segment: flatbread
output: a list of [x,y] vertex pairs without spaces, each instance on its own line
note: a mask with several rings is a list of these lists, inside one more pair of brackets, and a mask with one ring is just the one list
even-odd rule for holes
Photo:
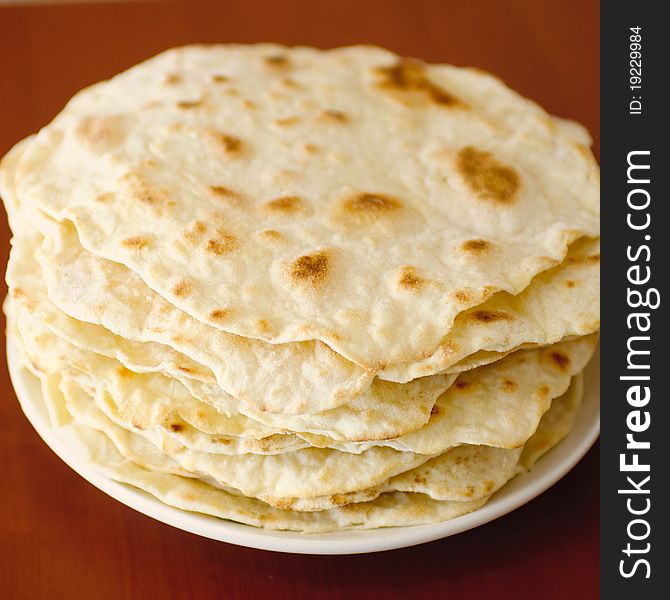
[[[431,411],[442,391],[442,386],[437,386],[423,397],[403,396],[386,398],[382,393],[380,402],[374,402],[364,395],[358,400],[323,413],[287,416],[251,411],[235,399],[221,394],[221,390],[186,379],[182,382],[168,378],[159,373],[136,373],[114,360],[75,346],[53,334],[45,325],[23,309],[19,316],[21,333],[32,361],[46,371],[58,368],[73,369],[104,383],[108,390],[115,396],[128,420],[144,428],[163,424],[167,426],[184,421],[205,432],[218,435],[244,435],[259,438],[289,430],[330,436],[341,441],[384,439],[417,430],[429,420]],[[379,381],[381,389],[391,384]]]
[[[163,375],[131,372],[114,360],[75,347],[50,333],[41,323],[25,311],[19,311],[19,331],[28,354],[34,361],[43,363],[42,370],[73,369],[101,382],[114,398],[124,419],[142,429],[158,426],[181,425],[185,421],[201,431],[216,435],[245,435],[247,426],[250,431],[248,437],[264,437],[284,431],[296,432],[315,447],[327,447],[348,452],[361,452],[380,445],[427,455],[435,455],[454,445],[468,443],[510,447],[520,446],[530,437],[553,398],[565,392],[572,377],[583,369],[592,355],[598,340],[594,335],[543,349],[519,351],[495,363],[461,375],[455,384],[428,409],[427,424],[404,434],[401,420],[406,410],[399,410],[385,416],[388,426],[397,427],[398,435],[376,438],[369,437],[374,421],[369,415],[342,407],[330,414],[283,417],[281,423],[275,421],[279,416],[255,414],[252,420],[229,417],[190,395],[185,387],[176,381],[169,383]],[[350,432],[361,430],[363,439],[352,439],[342,435],[342,422]],[[263,429],[259,422],[270,428]],[[329,426],[321,431],[320,425]]]
[[367,371],[423,360],[437,350],[459,313],[485,301],[499,290],[519,294],[537,274],[563,261],[570,243],[582,236],[598,236],[598,168],[584,144],[589,137],[576,126],[560,125],[535,105],[479,71],[409,62],[379,48],[357,47],[328,51],[260,45],[256,46],[195,46],[172,50],[78,94],[49,126],[38,133],[19,161],[16,179],[17,196],[61,222],[75,224],[82,245],[95,255],[124,264],[173,305],[216,329],[273,343],[319,340]]
[[[437,501],[422,493],[384,493],[374,500],[316,512],[301,512],[274,508],[261,501],[231,494],[195,479],[148,470],[123,457],[108,437],[71,419],[57,430],[62,440],[78,449],[80,453],[94,468],[112,479],[132,485],[149,493],[168,505],[182,509],[211,515],[269,529],[291,530],[315,533],[351,529],[366,529],[380,527],[414,525],[448,520],[481,507],[489,497],[468,502]],[[47,405],[59,405],[51,411],[68,414],[62,394],[57,386],[49,386],[50,393],[44,397]]]
[[[522,351],[461,378],[442,399],[429,425],[403,439],[391,440],[404,451],[382,446],[373,446],[356,453],[313,447],[295,450],[284,448],[281,452],[267,456],[249,453],[233,456],[193,450],[176,441],[172,443],[161,430],[135,423],[134,410],[141,395],[154,388],[159,391],[166,386],[150,386],[141,378],[138,385],[123,388],[116,398],[126,407],[124,426],[143,436],[187,471],[214,481],[220,486],[246,496],[256,497],[276,506],[305,510],[318,510],[345,501],[342,494],[362,493],[367,500],[390,477],[414,469],[437,455],[462,444],[497,446],[513,450],[521,447],[534,432],[542,416],[549,408],[552,398],[565,392],[573,373],[579,372],[592,353],[595,340],[585,338],[546,350]],[[39,356],[52,369],[61,367],[49,357],[49,345],[44,343],[37,322],[24,313],[19,316],[18,328],[23,340],[27,341],[26,351],[34,360]],[[84,363],[95,360],[92,353],[66,352],[70,364],[92,376],[96,382],[109,381],[110,375]],[[121,372],[118,385],[147,376]],[[518,455],[512,460],[503,452],[500,461],[510,469],[517,463]],[[422,447],[424,454],[408,451],[411,443]],[[154,410],[159,406],[158,398],[145,403]],[[172,396],[168,411],[179,405]],[[173,419],[168,428],[181,423]],[[296,498],[309,500],[297,504]],[[113,362],[101,357],[100,361]]]
[[261,44],[177,47],[77,94],[48,126],[17,144],[0,163],[0,189],[14,236],[7,276],[7,334],[23,366],[38,377],[53,431],[101,473],[149,492],[168,505],[266,528],[313,532],[433,523],[474,511],[570,432],[583,394],[582,372],[595,350],[599,325],[599,172],[584,128],[552,116],[479,70],[420,63],[368,45],[329,50]]
[[[293,414],[297,411],[321,412],[353,400],[372,384],[374,372],[365,372],[317,342],[271,345],[223,333],[183,314],[145,286],[138,277],[120,265],[86,253],[71,226],[57,225],[34,211],[13,228],[23,233],[15,237],[7,277],[11,293],[31,310],[40,312],[41,317],[57,334],[77,345],[119,359],[135,371],[163,369],[183,381],[184,375],[210,384],[214,379],[226,393],[242,399],[265,412]],[[572,336],[592,333],[599,328],[599,243],[595,240],[585,240],[575,245],[564,263],[536,277],[532,284],[517,297],[501,292],[479,307],[463,313],[435,353],[418,363],[389,367],[378,373],[379,377],[401,382],[440,371],[455,373],[497,360],[510,351],[529,344],[550,344]],[[3,160],[3,195],[14,220],[21,218],[27,207],[20,208],[12,189],[14,166],[26,144],[20,144]],[[40,250],[41,235],[28,227],[25,220],[39,223],[47,238]],[[404,391],[404,395],[420,394],[427,381],[420,380]],[[390,400],[397,389],[385,386],[384,397]],[[101,324],[118,335],[112,336],[91,324]],[[33,257],[37,253],[45,273],[41,275]],[[379,395],[373,387],[370,401],[379,402]]]

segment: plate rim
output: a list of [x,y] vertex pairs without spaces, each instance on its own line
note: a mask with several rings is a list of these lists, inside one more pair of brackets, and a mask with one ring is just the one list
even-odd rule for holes
[[21,364],[11,335],[7,335],[7,362],[11,381],[24,414],[37,433],[52,451],[73,470],[95,487],[125,505],[155,520],[199,536],[240,546],[285,553],[331,555],[358,554],[385,551],[413,546],[445,538],[483,525],[507,514],[531,501],[562,479],[586,454],[598,438],[600,432],[599,347],[584,372],[584,396],[572,430],[559,444],[542,457],[531,471],[515,477],[498,492],[481,508],[448,521],[432,524],[315,534],[285,531],[271,531],[199,513],[186,511],[165,504],[148,493],[127,484],[117,482],[98,472],[65,443],[51,427],[37,378]]

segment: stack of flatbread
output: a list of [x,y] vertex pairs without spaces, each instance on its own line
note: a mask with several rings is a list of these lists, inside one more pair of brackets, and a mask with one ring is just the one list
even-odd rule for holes
[[490,76],[474,69],[427,65],[369,46],[324,51],[271,45],[189,46],[169,51],[76,95],[48,126],[16,146],[2,161],[2,193],[14,235],[8,271],[8,330],[13,350],[39,379],[56,433],[108,477],[141,488],[169,505],[261,527],[314,532],[438,522],[473,511],[569,432],[582,396],[580,374],[594,352],[599,321],[599,172],[584,128],[549,115]]

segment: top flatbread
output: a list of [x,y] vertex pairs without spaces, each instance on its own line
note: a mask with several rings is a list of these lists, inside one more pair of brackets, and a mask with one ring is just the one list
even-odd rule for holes
[[435,352],[459,312],[480,304],[499,290],[517,294],[540,272],[562,261],[571,241],[598,233],[598,172],[582,128],[549,117],[540,107],[516,95],[495,79],[478,71],[410,62],[378,48],[356,47],[328,51],[260,45],[256,46],[195,46],[172,50],[77,95],[63,112],[36,136],[17,165],[16,191],[20,201],[31,203],[59,221],[73,221],[83,246],[94,254],[129,266],[154,290],[197,319],[225,331],[274,343],[319,339],[356,364],[373,369],[421,361]]

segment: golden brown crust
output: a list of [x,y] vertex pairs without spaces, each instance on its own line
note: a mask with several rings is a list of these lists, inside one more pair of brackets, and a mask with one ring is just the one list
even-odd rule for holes
[[487,152],[481,151],[473,147],[469,146],[462,149],[457,156],[456,167],[468,186],[479,198],[504,205],[513,203],[516,199],[521,183],[521,178],[515,170],[499,161]]
[[406,100],[412,98],[415,102],[417,99],[445,107],[464,106],[462,101],[433,82],[427,76],[424,63],[414,59],[402,58],[389,67],[381,67],[375,70],[380,77],[377,86],[401,96]]
[[330,265],[330,260],[328,254],[324,251],[320,251],[312,254],[301,256],[292,262],[289,273],[292,281],[298,284],[307,286],[312,289],[318,289],[324,284],[328,277]]

